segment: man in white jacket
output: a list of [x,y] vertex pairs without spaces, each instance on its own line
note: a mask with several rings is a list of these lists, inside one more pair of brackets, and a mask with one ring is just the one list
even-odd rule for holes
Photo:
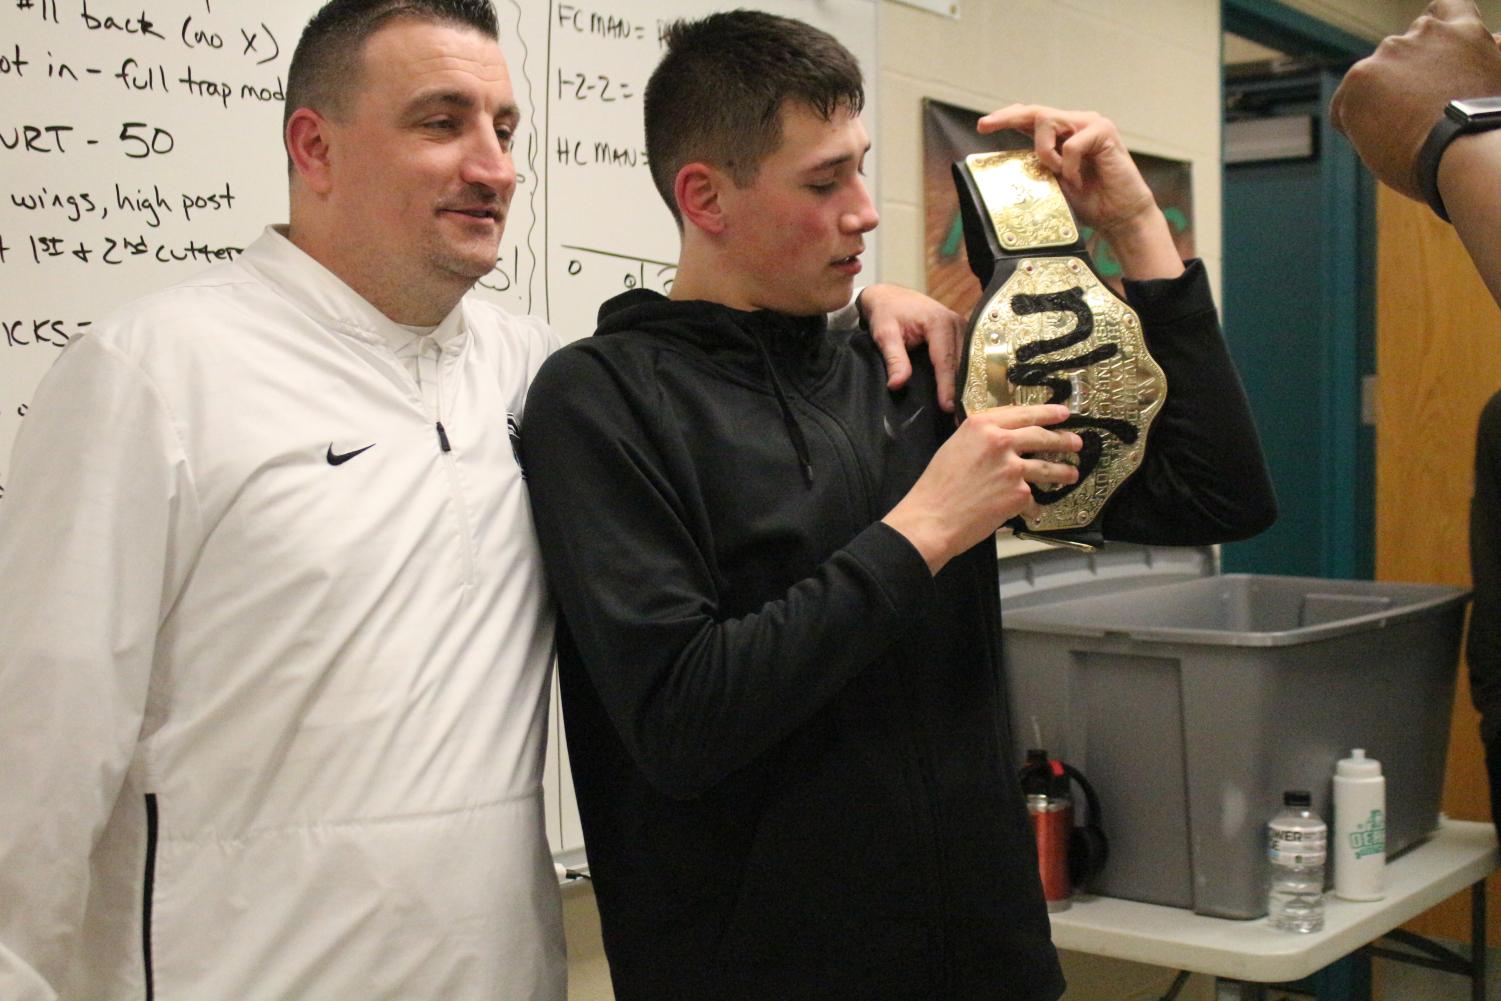
[[125,307],[66,350],[35,396],[15,451],[0,530],[0,996],[9,999],[561,999],[566,991],[559,903],[545,838],[541,786],[552,628],[523,482],[506,430],[520,422],[530,378],[555,342],[543,324],[464,296],[493,265],[515,179],[509,146],[518,115],[487,0],[337,0],[308,24],[289,75],[285,140],[291,163],[290,227],[271,227],[236,260]]
[[[553,627],[514,439],[531,378],[556,341],[544,325],[465,295],[493,267],[516,177],[509,150],[518,115],[489,0],[334,0],[309,22],[289,71],[284,138],[291,165],[290,225],[270,227],[240,258],[126,306],[66,350],[35,395],[14,453],[0,524],[0,999],[391,1000],[565,997],[563,933],[543,825],[541,779]],[[927,299],[883,288],[879,333],[900,379],[904,336],[952,333],[956,318]]]

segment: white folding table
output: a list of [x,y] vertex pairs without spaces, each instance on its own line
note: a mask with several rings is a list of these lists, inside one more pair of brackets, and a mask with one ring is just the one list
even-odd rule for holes
[[1472,975],[1476,998],[1484,998],[1484,878],[1498,867],[1497,837],[1492,823],[1443,820],[1437,833],[1388,863],[1386,897],[1378,902],[1356,903],[1328,895],[1324,929],[1317,933],[1299,934],[1274,929],[1263,919],[1241,921],[1195,915],[1191,910],[1102,897],[1078,896],[1067,910],[1051,914],[1053,941],[1059,948],[1211,975],[1217,978],[1217,998],[1261,1001],[1269,985],[1312,979],[1321,1001],[1365,1001],[1369,996],[1369,959],[1372,954],[1397,958],[1394,950],[1371,944],[1390,933],[1410,948],[1428,948],[1414,937],[1393,929],[1466,888],[1471,888],[1474,963],[1455,956],[1437,960],[1434,953],[1419,953],[1414,961]]

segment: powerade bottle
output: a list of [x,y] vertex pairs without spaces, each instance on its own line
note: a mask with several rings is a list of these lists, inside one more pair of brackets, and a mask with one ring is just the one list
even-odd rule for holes
[[1285,808],[1268,823],[1268,850],[1270,877],[1268,897],[1268,921],[1274,927],[1292,932],[1309,933],[1321,930],[1324,923],[1324,904],[1323,897],[1327,839],[1327,826],[1311,808],[1311,797],[1308,791],[1293,790],[1284,792]]

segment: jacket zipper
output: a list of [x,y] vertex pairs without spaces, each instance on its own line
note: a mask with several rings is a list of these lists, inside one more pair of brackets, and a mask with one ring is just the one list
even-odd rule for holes
[[[944,987],[937,996],[948,996],[951,985],[953,963],[939,888],[944,870],[944,861],[941,850],[941,820],[935,805],[936,783],[931,774],[931,767],[914,733],[907,742],[921,798],[920,808],[926,818],[929,842],[927,851],[928,873],[927,885],[936,889],[928,894],[928,906],[934,922],[931,938],[942,959],[931,965]],[[859,452],[851,443],[845,426],[837,417],[813,401],[800,387],[795,385],[788,395],[802,402],[806,408],[818,414],[822,422],[835,428],[838,433],[827,435],[836,448],[843,453],[849,470],[853,473],[866,515],[865,524],[872,524],[880,518],[882,513],[875,510],[875,501],[870,486],[870,472],[860,460]]]
[[[433,389],[434,412],[430,415],[433,421],[439,449],[448,476],[451,500],[458,525],[459,538],[464,562],[464,584],[471,587],[476,581],[477,564],[471,523],[448,433],[443,422],[442,402],[443,358],[441,348],[433,341],[422,346],[422,352],[432,348],[437,354],[434,365],[435,374]],[[419,386],[417,387],[419,401],[426,405]],[[420,369],[421,359],[417,361]]]
[[151,932],[155,871],[158,836],[158,810],[156,794],[148,792],[145,796],[146,822],[146,847],[143,882],[142,909],[142,950],[146,1001],[154,1001],[154,977]]

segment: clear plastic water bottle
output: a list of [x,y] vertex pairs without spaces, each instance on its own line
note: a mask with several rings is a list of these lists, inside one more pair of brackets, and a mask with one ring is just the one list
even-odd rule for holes
[[1311,797],[1308,791],[1292,790],[1284,793],[1284,808],[1268,823],[1268,850],[1270,877],[1268,897],[1268,920],[1275,928],[1302,933],[1321,931],[1324,923],[1324,880],[1327,845],[1327,826],[1311,808]]

